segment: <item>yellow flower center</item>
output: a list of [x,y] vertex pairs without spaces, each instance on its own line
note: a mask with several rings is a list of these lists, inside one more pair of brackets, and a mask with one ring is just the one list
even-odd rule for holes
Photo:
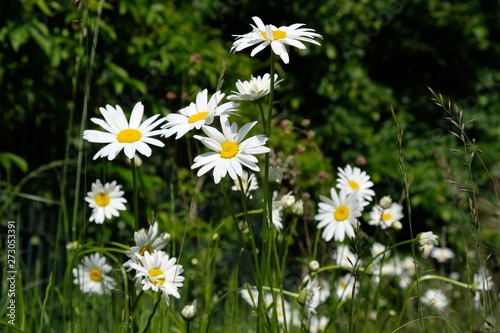
[[89,271],[89,276],[92,281],[97,282],[101,282],[102,280],[102,275],[100,270],[96,268],[94,268]]
[[198,121],[203,120],[211,113],[207,111],[202,111],[204,112],[199,112],[194,114],[188,118],[188,123],[194,123]]
[[359,190],[360,188],[359,184],[356,182],[352,180],[350,181],[349,182],[350,187],[354,190]]
[[164,283],[165,279],[163,278],[156,278],[155,280],[155,277],[162,275],[163,275],[163,273],[160,269],[156,268],[154,268],[149,271],[149,276],[152,283],[152,284],[156,286],[159,281],[160,285],[161,285]]
[[[286,37],[287,36],[286,32],[279,30],[272,30],[273,40],[278,40]],[[261,31],[262,36],[266,39],[268,39],[267,35],[265,31]]]
[[141,248],[139,252],[141,256],[145,256],[144,255],[147,251],[150,255],[152,252],[152,248],[148,245],[146,245]]
[[222,143],[222,151],[220,151],[220,156],[223,158],[227,159],[232,158],[237,155],[237,154],[239,150],[239,146],[236,142],[232,141],[229,141]]
[[389,221],[392,217],[392,214],[388,212],[384,212],[382,215],[381,220],[385,222]]
[[135,142],[141,139],[142,135],[142,134],[139,130],[135,129],[126,129],[117,134],[117,140],[122,143],[130,143]]
[[334,213],[334,218],[339,222],[343,221],[347,219],[349,215],[349,211],[348,207],[344,205],[339,205],[341,206],[337,207]]
[[108,194],[106,193],[98,193],[95,198],[95,201],[97,205],[101,207],[105,207],[109,204],[110,200],[110,198]]

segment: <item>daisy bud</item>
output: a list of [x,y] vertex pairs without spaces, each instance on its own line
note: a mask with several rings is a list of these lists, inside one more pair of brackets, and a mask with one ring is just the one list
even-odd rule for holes
[[276,191],[280,188],[282,181],[283,177],[283,173],[280,169],[279,167],[269,167],[268,176],[268,180],[269,186],[271,191]]
[[434,234],[430,231],[427,232],[422,232],[417,235],[416,239],[418,242],[420,246],[430,245],[431,246],[437,246],[438,244],[438,240],[437,242],[438,236]]
[[190,305],[186,305],[183,309],[182,308],[181,315],[186,322],[188,322],[194,320],[197,314],[197,310],[196,308],[197,302],[195,299]]
[[310,271],[313,272],[317,272],[319,270],[320,266],[319,262],[317,260],[313,260],[309,262],[308,266]]
[[290,192],[288,193],[283,195],[280,200],[283,208],[283,210],[287,210],[292,208],[292,207],[295,203],[295,198],[292,194],[292,192]]
[[387,209],[390,208],[391,204],[392,204],[392,200],[390,196],[384,196],[379,200],[379,204],[383,209]]
[[403,226],[401,222],[399,221],[394,221],[391,226],[394,230],[398,231],[402,230]]
[[306,303],[307,298],[308,294],[308,290],[306,289],[304,289],[299,292],[299,295],[297,299],[298,304],[303,307]]

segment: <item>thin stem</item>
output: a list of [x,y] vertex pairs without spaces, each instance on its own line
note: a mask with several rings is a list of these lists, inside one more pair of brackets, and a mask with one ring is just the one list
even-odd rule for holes
[[138,201],[138,196],[137,177],[136,172],[137,172],[134,158],[130,159],[132,173],[133,183],[133,198],[134,214],[135,230],[139,230],[139,226]]
[[[407,176],[403,151],[402,144],[404,131],[404,127],[401,126],[395,113],[391,107],[391,111],[396,124],[396,137],[397,145],[399,153],[399,168],[403,178],[405,193],[405,199],[407,207],[408,215],[408,223],[410,232],[410,236],[412,239],[414,238],[412,229],[411,214],[411,204],[409,192],[409,182]],[[418,305],[418,310],[420,326],[422,332],[425,332],[425,328],[423,316],[423,308],[420,299],[421,292],[419,282],[419,273],[416,256],[415,246],[411,246],[411,250],[415,265],[416,284]]]
[[149,332],[148,331],[149,327],[151,323],[153,317],[156,312],[157,309],[159,305],[162,298],[162,293],[160,290],[158,297],[158,299],[154,305],[152,312],[148,318],[147,323],[143,331],[143,333]]

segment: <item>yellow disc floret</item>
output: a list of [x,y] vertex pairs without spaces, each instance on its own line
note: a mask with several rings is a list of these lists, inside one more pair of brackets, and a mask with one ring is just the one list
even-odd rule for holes
[[142,135],[142,134],[139,130],[135,129],[127,129],[120,131],[117,136],[117,140],[122,143],[132,143],[137,141],[141,139]]
[[349,211],[348,207],[344,205],[341,205],[335,209],[334,216],[335,220],[341,222],[339,221],[343,221],[347,219],[349,215]]
[[96,268],[94,268],[89,271],[89,276],[92,281],[97,282],[101,282],[102,280],[102,274],[100,270]]
[[194,114],[188,118],[188,123],[194,123],[198,121],[203,120],[211,113],[207,111],[202,111],[204,112],[199,112]]
[[220,156],[223,158],[227,159],[232,158],[237,155],[237,154],[239,150],[239,146],[236,142],[232,141],[228,141],[221,144],[222,148],[220,152]]
[[[277,40],[285,38],[287,36],[286,32],[285,32],[281,30],[272,30],[273,40]],[[267,39],[268,39],[267,35],[265,31],[262,31],[261,33],[264,38]]]
[[110,200],[110,198],[108,194],[106,193],[98,193],[95,197],[95,201],[97,205],[101,207],[105,207],[109,204]]

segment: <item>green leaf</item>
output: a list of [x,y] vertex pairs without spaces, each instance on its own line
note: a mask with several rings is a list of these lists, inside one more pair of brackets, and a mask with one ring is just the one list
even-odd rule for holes
[[8,152],[2,152],[4,153],[0,153],[0,163],[6,170],[10,170],[11,169],[11,165],[12,163],[18,167],[25,174],[28,170],[28,164],[25,159],[15,154]]

